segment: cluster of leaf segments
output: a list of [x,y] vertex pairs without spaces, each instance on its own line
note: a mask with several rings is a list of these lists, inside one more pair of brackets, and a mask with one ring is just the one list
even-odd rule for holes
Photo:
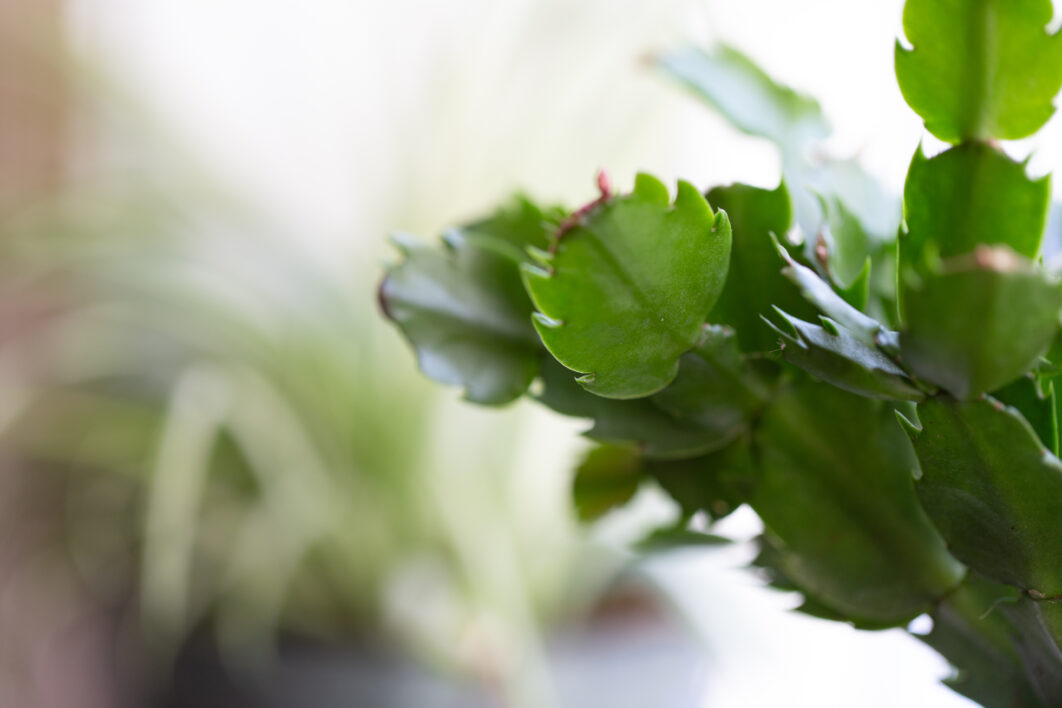
[[614,194],[602,179],[600,198],[571,214],[517,198],[490,217],[446,233],[440,249],[397,238],[405,260],[391,268],[380,289],[383,308],[411,342],[425,375],[461,387],[472,402],[498,405],[527,394],[560,413],[593,421],[587,435],[600,443],[579,466],[574,485],[576,506],[587,520],[627,501],[647,479],[666,489],[684,512],[679,526],[652,534],[650,545],[715,541],[685,523],[699,512],[715,520],[748,503],[765,522],[758,565],[774,585],[803,592],[806,612],[868,628],[896,626],[928,611],[936,624],[926,640],[956,665],[952,687],[987,706],[1062,705],[1062,478],[1058,426],[1062,398],[1053,381],[1062,374],[1062,287],[1040,258],[1050,197],[1049,180],[1031,178],[996,142],[1029,136],[1049,118],[1062,80],[1062,36],[1049,34],[1050,0],[907,0],[903,19],[909,47],[896,44],[896,71],[903,95],[931,133],[952,146],[930,158],[919,148],[911,163],[900,204],[850,161],[811,158],[830,129],[815,101],[776,84],[735,49],[681,50],[659,57],[659,65],[746,133],[771,140],[781,153],[784,180],[774,191],[738,184],[702,192],[682,181],[675,193],[649,175],[639,175],[630,193]]

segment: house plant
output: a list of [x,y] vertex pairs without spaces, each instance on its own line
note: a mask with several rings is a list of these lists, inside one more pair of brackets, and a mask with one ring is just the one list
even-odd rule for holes
[[670,493],[684,513],[679,525],[654,532],[652,540],[679,543],[706,540],[699,518],[719,519],[744,503],[765,523],[756,564],[774,586],[801,591],[804,612],[870,629],[903,625],[923,613],[933,617],[933,630],[921,638],[954,664],[953,689],[987,706],[1048,706],[1062,701],[1061,533],[1054,526],[1062,507],[1056,379],[1062,372],[1062,286],[1041,255],[1050,201],[1049,180],[1033,178],[1000,144],[1032,135],[1049,119],[1062,79],[1062,37],[1048,32],[1051,3],[908,0],[903,14],[907,44],[896,44],[896,74],[904,98],[946,150],[931,156],[918,146],[903,187],[902,210],[854,162],[823,159],[813,149],[830,131],[816,102],[774,83],[741,54],[731,49],[673,51],[656,62],[747,133],[768,138],[780,149],[783,179],[775,190],[736,184],[702,191],[681,181],[673,197],[655,177],[640,175],[629,193],[618,193],[601,174],[598,199],[576,210],[542,207],[521,196],[483,220],[448,231],[436,249],[406,237],[395,240],[404,258],[390,269],[379,290],[383,311],[407,336],[426,376],[461,387],[470,401],[495,406],[527,395],[562,414],[593,420],[587,435],[600,443],[575,472],[574,502],[587,520],[628,500],[649,479]]

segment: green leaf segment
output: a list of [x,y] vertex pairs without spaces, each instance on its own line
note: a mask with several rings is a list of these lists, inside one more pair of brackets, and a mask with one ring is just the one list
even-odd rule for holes
[[1020,255],[1033,260],[1040,250],[1050,195],[1050,180],[1046,177],[1034,181],[1027,176],[1023,165],[1012,160],[999,150],[981,143],[964,143],[929,159],[918,149],[910,166],[905,187],[905,220],[907,232],[900,242],[902,263],[920,275],[929,272],[941,259],[972,252],[979,244],[1007,245]]
[[1053,100],[1062,85],[1062,36],[1046,32],[1053,13],[1051,0],[907,0],[903,16],[904,32],[914,49],[906,49],[897,41],[895,60],[899,86],[909,105],[925,120],[927,131],[951,144],[970,140],[1019,139],[1035,133],[1054,114]]
[[816,146],[830,131],[817,103],[774,81],[736,49],[683,49],[660,56],[659,65],[742,131],[774,142],[782,156],[783,180],[775,190],[732,184],[702,192],[681,181],[673,198],[658,179],[639,174],[630,194],[613,194],[603,179],[600,198],[568,214],[519,199],[487,218],[446,233],[441,249],[398,238],[403,260],[390,268],[380,290],[382,306],[412,344],[425,375],[462,387],[470,401],[497,405],[526,394],[559,413],[589,420],[586,435],[597,442],[575,473],[575,507],[587,521],[626,503],[642,485],[656,486],[675,500],[680,518],[639,544],[641,550],[720,543],[690,519],[717,519],[748,503],[765,524],[755,565],[773,586],[804,594],[801,612],[866,628],[902,625],[918,614],[931,613],[935,627],[924,639],[957,668],[948,685],[985,706],[1062,706],[1062,464],[1059,460],[1062,286],[1040,257],[1051,185],[1009,156],[1000,141],[1028,136],[1047,121],[1062,80],[1062,40],[1046,31],[1052,12],[1048,0],[907,0],[903,26],[912,50],[897,45],[896,72],[904,96],[931,133],[953,145],[934,157],[917,147],[903,189],[902,208],[851,160],[822,158]]
[[1062,286],[1035,264],[1004,247],[979,246],[973,254],[953,258],[943,263],[938,272],[905,290],[905,327],[900,337],[902,357],[917,375],[941,386],[958,398],[968,398],[1003,387],[1031,369],[1047,350],[1059,327],[1059,310],[1062,305]]
[[949,398],[932,399],[919,407],[921,430],[904,420],[922,467],[917,490],[928,513],[934,518],[955,556],[984,576],[1017,587],[1034,599],[1062,596],[1062,535],[1058,531],[1057,503],[1062,496],[1062,462],[1044,448],[1030,425],[1017,411],[987,397],[963,403]]
[[611,398],[637,398],[656,393],[677,375],[679,358],[696,344],[708,313],[718,298],[726,278],[731,242],[731,227],[725,213],[713,213],[705,198],[689,183],[680,182],[673,206],[665,186],[653,177],[639,174],[632,194],[615,198],[605,194],[583,219],[556,234],[548,253],[539,254],[540,266],[524,266],[524,283],[538,310],[534,323],[547,349],[566,367],[585,374],[579,381],[592,393]]
[[380,289],[380,298],[389,317],[399,324],[416,351],[421,369],[429,376],[441,382],[463,386],[470,401],[487,404],[505,403],[519,397],[527,388],[537,372],[540,346],[529,320],[532,307],[526,296],[518,287],[516,263],[501,253],[475,246],[458,230],[446,235],[441,250],[427,248],[408,238],[397,237],[395,243],[406,258],[405,262],[391,270]]
[[946,552],[944,543],[917,502],[910,470],[915,458],[897,426],[889,406],[836,389],[805,382],[782,391],[765,414],[756,436],[759,461],[757,482],[749,502],[760,515],[779,550],[782,570],[801,588],[807,588],[812,596],[838,613],[866,624],[888,625],[909,620],[956,587],[962,578],[963,567]]

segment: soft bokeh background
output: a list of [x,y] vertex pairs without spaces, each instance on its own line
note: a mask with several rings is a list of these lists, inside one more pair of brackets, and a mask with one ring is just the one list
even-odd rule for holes
[[[121,705],[248,705],[793,706],[969,705],[937,683],[949,670],[937,656],[900,631],[867,633],[793,614],[796,598],[766,589],[743,566],[752,556],[747,544],[634,562],[624,546],[675,509],[650,489],[592,530],[578,527],[569,508],[569,469],[583,447],[578,425],[526,404],[485,412],[422,380],[406,347],[375,311],[374,292],[394,229],[433,239],[444,227],[478,215],[514,190],[574,206],[592,197],[594,171],[604,167],[622,189],[639,169],[705,186],[739,180],[772,187],[780,177],[777,158],[768,144],[738,134],[651,68],[646,60],[658,48],[723,40],[747,52],[774,76],[819,98],[836,129],[829,150],[855,156],[896,192],[923,131],[895,88],[891,48],[900,31],[901,0],[390,0],[67,0],[0,0],[0,394],[0,705],[75,708]],[[1062,165],[1062,134],[1056,119],[1037,138],[1015,146],[1041,173]],[[759,522],[739,512],[722,529],[740,540],[753,536]]]

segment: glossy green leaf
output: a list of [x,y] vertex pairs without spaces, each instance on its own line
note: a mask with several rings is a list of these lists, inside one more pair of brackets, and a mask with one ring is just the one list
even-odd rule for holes
[[905,364],[919,377],[944,388],[958,398],[970,398],[1006,385],[1033,367],[1048,347],[1057,331],[1062,300],[1060,285],[1031,263],[1003,247],[979,247],[974,254],[954,258],[942,264],[940,274],[927,276],[921,284],[909,286],[904,295],[906,325],[900,336],[901,355]]
[[979,143],[969,143],[950,149],[930,159],[925,157],[920,147],[909,168],[904,191],[904,213],[908,232],[900,240],[902,266],[921,274],[927,272],[941,259],[972,252],[979,244],[1006,244],[1019,254],[1032,259],[1038,255],[1044,231],[1050,195],[1050,181],[1048,177],[1035,180],[1028,178],[1024,165],[1014,161],[995,148]]
[[920,429],[904,421],[917,455],[922,474],[916,487],[924,508],[943,535],[955,556],[986,577],[1046,596],[1062,595],[1062,535],[1059,531],[1058,500],[1062,498],[1062,463],[1044,448],[1031,427],[1016,410],[989,399],[960,402],[944,397],[931,399],[918,406]]
[[1045,29],[1052,18],[1051,0],[907,0],[903,16],[904,32],[914,49],[908,50],[897,43],[895,53],[897,79],[906,101],[924,120],[928,131],[944,141],[955,143],[965,140],[1012,139],[1024,138],[1038,130],[1053,115],[1053,100],[1062,85],[1062,37]]
[[805,382],[782,392],[767,410],[755,435],[759,479],[749,502],[762,518],[766,528],[781,543],[782,569],[803,590],[832,610],[866,623],[887,624],[905,621],[920,613],[959,583],[964,569],[946,551],[944,543],[917,502],[910,470],[917,464],[888,405],[836,389]]
[[608,399],[589,393],[572,378],[571,372],[547,355],[542,365],[541,376],[542,390],[536,397],[539,402],[564,415],[590,419],[594,423],[585,436],[600,442],[635,444],[646,457],[669,459],[695,456],[723,448],[741,431],[728,428],[719,430],[702,427],[691,421],[676,418],[655,404],[651,398],[628,400]]
[[655,404],[675,417],[721,433],[732,431],[734,437],[745,429],[753,413],[765,403],[772,390],[757,370],[749,365],[738,348],[736,338],[732,330],[716,325],[705,325],[702,339],[695,348],[683,355],[678,374],[672,383],[652,397]]
[[632,446],[605,445],[591,450],[576,470],[573,482],[573,498],[579,518],[584,521],[596,519],[612,509],[625,503],[633,497],[642,479],[640,456]]
[[804,298],[822,313],[849,331],[856,339],[870,346],[880,346],[888,350],[895,346],[896,334],[887,330],[882,324],[854,307],[839,295],[811,269],[795,261],[784,247],[775,240],[776,250],[786,264],[781,273],[797,286]]
[[[541,346],[530,322],[531,304],[522,288],[516,263],[502,253],[506,250],[499,239],[490,250],[471,245],[459,230],[448,233],[441,249],[429,248],[409,238],[396,238],[395,242],[404,256],[404,261],[391,267],[380,288],[380,301],[386,315],[396,323],[416,351],[419,366],[425,375],[441,383],[462,386],[468,399],[482,404],[502,404],[517,398],[525,391],[537,372],[541,355]],[[481,243],[489,238],[481,233],[477,238]]]
[[742,132],[769,139],[788,152],[802,151],[809,144],[828,136],[830,129],[817,101],[776,83],[744,54],[730,47],[720,45],[709,51],[691,47],[663,54],[658,61],[664,70],[688,86],[701,98],[717,110]]
[[790,363],[833,385],[850,392],[874,398],[902,400],[920,400],[925,396],[909,379],[900,367],[875,347],[871,347],[831,320],[824,318],[825,328],[803,321],[778,310],[778,315],[786,322],[787,328],[777,327],[768,321],[782,339],[782,356]]
[[589,391],[608,398],[638,398],[659,391],[677,375],[679,358],[696,344],[701,335],[701,327],[722,290],[726,278],[731,242],[730,225],[724,212],[714,213],[702,195],[688,183],[680,182],[674,205],[670,205],[667,190],[659,181],[645,174],[639,175],[631,195],[607,199],[556,240],[543,268],[524,266],[525,285],[539,311],[534,323],[546,347],[565,366],[584,375],[580,381]]
[[733,327],[743,351],[770,351],[776,344],[774,335],[759,318],[776,306],[806,317],[813,316],[814,310],[804,300],[794,285],[779,273],[777,252],[771,240],[771,233],[781,237],[789,230],[792,220],[789,195],[783,182],[776,190],[767,190],[741,184],[712,189],[707,195],[710,203],[727,213],[731,223],[733,236],[729,274],[725,286],[709,320]]

